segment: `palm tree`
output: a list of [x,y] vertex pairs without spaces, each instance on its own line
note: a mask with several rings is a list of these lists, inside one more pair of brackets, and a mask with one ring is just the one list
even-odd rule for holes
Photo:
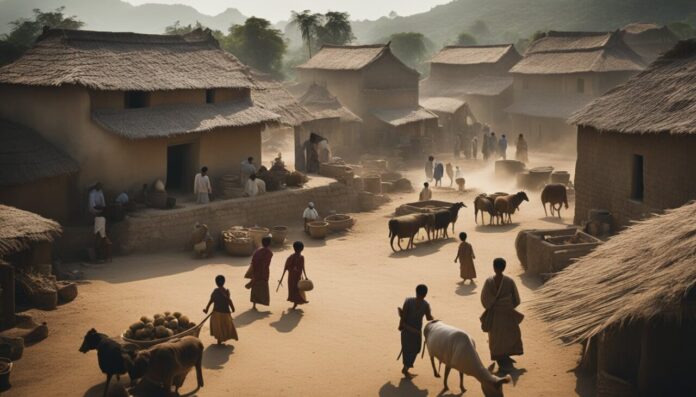
[[350,16],[347,12],[342,12],[330,11],[325,14],[325,22],[320,32],[324,33],[319,38],[325,43],[339,45],[343,45],[351,42],[354,38],[351,25],[349,20]]
[[300,13],[292,11],[291,18],[291,23],[299,28],[303,40],[307,45],[310,59],[312,55],[311,41],[313,36],[316,35],[317,28],[320,27],[323,16],[317,13],[313,13],[309,10],[305,10]]

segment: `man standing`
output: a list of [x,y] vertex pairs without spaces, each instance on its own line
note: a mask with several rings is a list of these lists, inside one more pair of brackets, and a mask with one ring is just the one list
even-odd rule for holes
[[478,140],[476,136],[474,136],[472,140],[472,157],[475,161],[477,158],[478,144]]
[[429,303],[425,300],[428,290],[426,285],[421,284],[416,287],[416,297],[407,298],[404,302],[403,307],[398,310],[400,318],[399,329],[401,333],[401,341],[403,364],[402,372],[405,377],[410,378],[415,376],[408,371],[413,365],[421,348],[422,342],[422,334],[423,316],[429,321],[433,320]]
[[434,158],[432,155],[428,157],[428,159],[425,164],[425,169],[426,179],[428,182],[432,181],[433,177],[434,163]]
[[210,180],[207,174],[208,168],[205,166],[201,168],[201,172],[195,175],[194,182],[194,194],[196,198],[196,202],[199,204],[206,204],[210,202],[209,196],[212,192]]
[[245,186],[244,192],[245,196],[250,197],[254,197],[258,195],[259,193],[259,186],[256,181],[256,176],[253,172],[247,180]]
[[495,132],[491,132],[488,143],[488,148],[489,156],[493,158],[494,162],[496,160],[498,156],[497,157],[498,140],[495,134]]
[[251,175],[256,173],[257,169],[253,163],[254,158],[249,156],[246,160],[241,163],[241,186],[245,186],[247,181]]
[[503,160],[507,160],[506,159],[507,141],[506,136],[507,135],[503,134],[500,139],[498,143],[498,151],[500,158],[501,156]]
[[426,201],[431,200],[432,196],[432,192],[429,188],[429,184],[430,183],[426,182],[424,183],[424,187],[422,190],[419,195],[419,201]]
[[520,324],[525,316],[514,309],[520,305],[520,298],[514,279],[503,275],[507,262],[502,258],[496,258],[493,263],[495,276],[488,278],[484,284],[481,295],[481,301],[485,310],[481,318],[482,328],[488,335],[491,359],[496,361],[500,369],[505,371],[511,369],[514,361],[510,356],[523,354],[523,347],[521,337]]
[[98,262],[102,262],[111,259],[111,249],[112,243],[108,238],[106,234],[106,219],[103,213],[106,207],[104,195],[102,189],[102,184],[98,181],[89,193],[88,206],[88,210],[94,217],[93,231],[95,238],[94,250],[95,254],[95,260]]
[[519,134],[519,136],[516,145],[516,160],[523,162],[528,162],[528,145],[525,139],[523,134]]
[[253,255],[251,260],[252,272],[251,289],[250,300],[253,304],[253,310],[256,310],[256,303],[267,306],[270,304],[269,286],[270,266],[273,254],[269,247],[271,243],[271,237],[265,236],[262,240],[262,247],[256,250]]
[[317,211],[313,202],[309,202],[308,207],[304,210],[303,215],[304,226],[305,232],[308,232],[308,223],[316,220],[319,219],[319,215]]

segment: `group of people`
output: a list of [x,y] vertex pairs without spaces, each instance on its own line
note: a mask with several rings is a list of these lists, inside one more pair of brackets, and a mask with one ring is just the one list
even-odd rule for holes
[[442,181],[446,169],[447,174],[450,179],[450,186],[455,182],[457,183],[459,191],[464,191],[465,180],[462,171],[459,166],[452,167],[452,163],[447,163],[446,167],[442,162],[435,161],[434,155],[430,155],[425,164],[425,174],[427,182],[424,184],[424,188],[419,199],[421,201],[428,200],[432,197],[432,193],[429,187],[431,182],[435,182],[435,186],[442,186]]
[[[251,197],[266,193],[266,185],[265,181],[257,177],[257,170],[253,157],[249,157],[245,160],[241,162],[240,169],[240,184],[244,190],[244,196]],[[212,186],[208,172],[208,166],[203,166],[198,174],[196,174],[194,180],[194,196],[198,204],[206,204],[210,202],[210,197],[212,194]]]
[[[222,344],[229,339],[238,340],[238,335],[231,314],[235,312],[235,307],[231,298],[230,291],[224,287],[225,277],[219,274],[215,279],[216,287],[211,294],[209,301],[203,312],[207,314],[213,304],[213,312],[210,318],[210,333],[216,339],[218,344]],[[270,289],[269,285],[270,273],[270,267],[273,253],[270,248],[271,238],[267,236],[262,239],[262,246],[255,251],[252,257],[250,266],[244,277],[251,280],[244,286],[250,290],[250,300],[253,304],[252,309],[257,311],[256,304],[267,306],[270,305]],[[277,286],[281,286],[286,273],[288,273],[288,296],[287,301],[293,303],[292,311],[299,305],[308,303],[305,295],[298,285],[303,278],[307,279],[305,267],[305,259],[302,253],[304,245],[301,241],[293,242],[293,252],[286,260],[283,272]]]
[[[484,160],[492,159],[495,160],[500,159],[507,160],[507,155],[508,141],[506,135],[502,134],[500,138],[497,138],[495,132],[488,133],[486,130],[483,135],[483,142],[481,150]],[[516,152],[515,159],[519,161],[526,162],[528,161],[528,144],[523,134],[519,134],[516,144]],[[475,153],[478,144],[477,137],[472,144]],[[476,154],[474,153],[474,158],[476,158]]]

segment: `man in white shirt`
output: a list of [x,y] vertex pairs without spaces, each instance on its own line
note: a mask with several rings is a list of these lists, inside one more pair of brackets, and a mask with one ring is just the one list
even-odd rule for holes
[[97,182],[89,193],[88,206],[88,211],[92,214],[96,216],[101,215],[105,207],[106,207],[104,195],[102,189],[102,184],[99,182]]
[[212,192],[210,180],[207,174],[208,168],[205,166],[201,168],[201,172],[196,175],[194,181],[194,193],[196,197],[196,202],[199,204],[206,204],[210,202],[209,196]]
[[303,216],[305,231],[308,231],[308,226],[306,225],[310,222],[315,221],[319,219],[319,215],[315,207],[313,202],[309,202],[308,207],[304,210],[303,215]]
[[241,170],[241,186],[246,186],[246,184],[251,175],[256,173],[257,169],[253,163],[253,157],[249,157],[241,163],[240,172]]
[[258,195],[259,193],[259,185],[256,181],[257,178],[256,178],[255,174],[251,174],[249,178],[246,182],[245,188],[244,192],[246,197],[254,197]]
[[419,195],[419,201],[426,201],[431,200],[432,196],[432,192],[429,187],[429,183],[425,182],[422,190]]

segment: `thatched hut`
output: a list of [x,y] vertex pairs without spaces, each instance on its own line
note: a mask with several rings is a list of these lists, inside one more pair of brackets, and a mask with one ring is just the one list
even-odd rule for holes
[[628,79],[645,68],[646,64],[622,39],[619,32],[560,32],[552,31],[531,44],[521,60],[509,71],[513,75],[514,103],[505,110],[512,116],[512,134],[524,133],[531,145],[543,145],[569,142],[572,148],[575,141],[575,128],[565,121],[568,117],[595,98]]
[[596,100],[573,116],[569,121],[578,125],[578,157],[575,176],[576,190],[575,222],[579,224],[586,220],[590,209],[605,209],[611,212],[616,226],[620,227],[657,210],[678,207],[696,198],[696,168],[693,163],[696,147],[696,40],[682,41],[656,61],[645,71]]
[[622,37],[626,44],[630,47],[648,63],[652,62],[665,52],[673,47],[679,40],[678,36],[666,26],[661,26],[651,23],[632,23],[623,27],[621,30]]
[[470,142],[473,137],[473,126],[477,121],[466,102],[458,98],[442,97],[428,97],[420,99],[420,105],[425,109],[437,115],[438,116],[439,132],[435,138],[435,146],[438,151],[447,151],[451,152],[452,148],[456,147],[466,153],[470,153]]
[[266,123],[275,122],[279,115],[254,105],[250,93],[253,84],[244,67],[234,56],[222,50],[209,31],[198,30],[182,36],[48,29],[40,36],[34,46],[15,62],[0,68],[0,117],[32,128],[53,144],[78,162],[77,189],[82,194],[94,181],[102,181],[108,193],[140,188],[142,184],[163,178],[170,190],[191,191],[194,173],[203,165],[208,165],[212,178],[238,171],[241,160],[249,156],[261,158],[261,131]]
[[696,237],[696,203],[691,203],[633,225],[563,271],[539,290],[539,298],[532,304],[540,316],[551,323],[551,333],[568,343],[582,342],[585,346],[582,363],[583,368],[597,373],[597,396],[696,396],[696,385],[693,381],[693,360],[696,355]]
[[10,206],[0,205],[0,260],[0,301],[0,329],[12,326],[14,322],[15,304],[15,285],[14,276],[16,267],[25,270],[37,265],[51,263],[52,242],[63,232],[61,226],[56,222],[42,217],[33,213],[21,210]]
[[501,44],[499,45],[452,46],[445,47],[430,59],[430,76],[420,82],[421,97],[450,97],[464,100],[478,120],[491,126],[495,130],[507,131],[510,126],[508,114],[503,111],[512,103],[513,95],[512,85],[514,80],[508,71],[522,58],[512,44]]
[[75,175],[79,170],[79,164],[73,159],[40,136],[37,132],[15,123],[0,119],[0,202],[39,214],[43,216],[62,221],[68,219],[70,212],[70,202],[76,199],[70,195],[74,192]]

